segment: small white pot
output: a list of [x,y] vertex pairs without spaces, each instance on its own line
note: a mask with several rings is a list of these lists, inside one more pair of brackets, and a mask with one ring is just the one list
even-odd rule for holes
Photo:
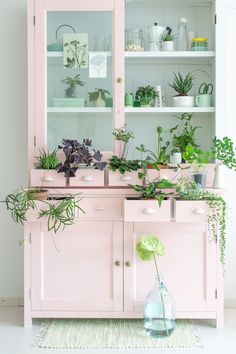
[[212,187],[217,189],[226,187],[224,185],[223,179],[222,166],[219,164],[218,163],[215,167],[215,172],[213,181],[213,185]]
[[163,41],[162,44],[162,51],[174,51],[174,42],[172,41]]
[[182,161],[182,154],[180,153],[172,153],[174,154],[170,156],[170,164],[180,164]]
[[93,104],[94,107],[104,107],[106,106],[106,102],[102,99],[101,94],[102,93],[99,93],[99,98],[98,96],[97,100],[94,101]]
[[194,96],[177,96],[173,97],[173,106],[176,107],[194,107]]

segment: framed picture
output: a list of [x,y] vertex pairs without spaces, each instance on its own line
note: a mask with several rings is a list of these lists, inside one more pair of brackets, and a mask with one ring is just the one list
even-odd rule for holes
[[63,62],[65,70],[66,69],[74,69],[79,68],[84,69],[88,68],[88,33],[67,33],[63,35],[63,48],[64,58]]

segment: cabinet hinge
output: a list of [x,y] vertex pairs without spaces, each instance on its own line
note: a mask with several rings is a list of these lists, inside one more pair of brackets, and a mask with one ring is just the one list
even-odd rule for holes
[[34,136],[34,146],[36,146],[36,136]]
[[31,245],[32,241],[32,236],[30,232],[29,234],[29,242]]
[[215,13],[214,19],[216,25],[217,23],[217,15]]
[[35,27],[36,22],[36,18],[34,14],[33,19],[33,24]]
[[217,289],[215,289],[215,299],[217,299],[218,298]]

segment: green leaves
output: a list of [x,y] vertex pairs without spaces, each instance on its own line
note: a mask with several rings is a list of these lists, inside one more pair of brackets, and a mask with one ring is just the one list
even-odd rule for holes
[[112,134],[114,134],[113,135],[117,141],[122,141],[126,143],[127,143],[132,139],[134,139],[134,134],[130,131],[127,130],[126,123],[123,127],[115,129]]
[[146,261],[152,260],[154,255],[160,256],[164,255],[165,251],[163,244],[162,244],[156,236],[152,235],[145,235],[141,237],[136,246],[137,253],[141,260]]
[[141,104],[143,105],[147,105],[151,104],[156,97],[157,97],[157,93],[154,87],[153,87],[149,85],[145,87],[142,87],[144,86],[138,88],[135,95],[136,99],[140,100]]
[[61,80],[61,82],[66,84],[67,85],[71,87],[75,87],[76,85],[83,86],[84,86],[85,82],[80,79],[80,74],[75,75],[77,76],[72,77],[68,76],[64,78],[66,79]]
[[178,94],[178,96],[187,96],[187,93],[192,89],[193,85],[193,81],[195,78],[194,73],[193,75],[190,71],[184,78],[180,72],[177,73],[179,74],[175,74],[174,72],[174,79],[173,84],[169,84],[169,86],[173,88]]
[[118,170],[121,174],[124,174],[126,172],[136,171],[141,168],[141,166],[140,161],[136,160],[127,160],[123,158],[120,158],[116,156],[111,156],[113,157],[109,160],[108,167],[109,169],[114,172]]
[[229,138],[224,136],[221,140],[220,138],[215,138],[213,141],[213,154],[215,159],[222,162],[227,167],[236,171],[236,162],[235,153],[236,149],[235,149],[233,141]]
[[87,93],[89,94],[89,101],[92,102],[96,101],[99,97],[101,95],[102,100],[105,101],[106,99],[106,95],[110,95],[110,92],[104,89],[96,88],[94,92],[91,92]]
[[55,170],[59,163],[60,163],[56,156],[57,150],[55,150],[52,152],[46,151],[43,149],[39,149],[39,156],[38,156],[35,158],[39,161],[38,162],[36,167],[40,169],[49,170]]
[[195,169],[197,170],[201,168],[205,164],[209,163],[209,161],[213,159],[213,155],[212,152],[203,152],[201,149],[188,145],[185,150],[185,151],[182,156],[188,164],[189,163],[194,164]]
[[35,209],[36,205],[33,199],[32,200],[32,195],[25,190],[21,189],[15,193],[12,193],[7,196],[5,201],[7,209],[8,210],[10,210],[12,218],[16,223],[20,223],[23,224],[26,220],[26,212],[30,209]]

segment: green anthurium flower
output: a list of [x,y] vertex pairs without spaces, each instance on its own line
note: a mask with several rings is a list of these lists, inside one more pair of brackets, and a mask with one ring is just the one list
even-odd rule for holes
[[146,261],[152,260],[154,255],[162,256],[165,252],[164,246],[163,245],[156,236],[152,235],[144,235],[138,242],[136,246],[137,253],[141,260]]

